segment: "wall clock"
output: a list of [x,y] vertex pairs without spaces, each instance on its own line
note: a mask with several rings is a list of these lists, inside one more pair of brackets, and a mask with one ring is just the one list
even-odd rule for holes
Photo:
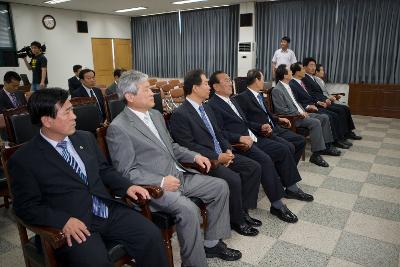
[[43,15],[42,21],[43,25],[46,29],[50,30],[54,29],[56,25],[56,21],[54,17],[50,15],[45,15],[44,17]]

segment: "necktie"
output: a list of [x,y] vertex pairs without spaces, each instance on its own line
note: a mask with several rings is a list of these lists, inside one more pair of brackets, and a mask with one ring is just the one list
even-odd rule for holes
[[13,107],[18,107],[18,103],[15,93],[10,93],[12,104],[15,106]]
[[222,150],[217,139],[214,131],[212,126],[207,117],[204,107],[202,105],[198,107],[201,115],[201,117],[206,127],[210,133],[212,137],[214,145],[214,149],[215,151],[218,155],[222,153]]
[[[67,149],[67,141],[62,141],[57,144],[57,147],[62,149],[62,151],[61,155],[79,176],[84,182],[88,186],[88,182],[87,177],[82,171],[74,157],[71,155]],[[103,218],[108,218],[108,208],[104,202],[96,196],[92,195],[92,213],[97,216]]]
[[101,107],[97,98],[93,90],[94,89],[90,89],[90,94],[92,98],[93,96],[96,100],[96,102],[98,109],[99,116],[101,119],[102,122],[103,114],[101,108]]
[[264,104],[264,98],[262,93],[259,93],[257,96],[258,101],[263,110],[267,113],[268,122],[273,128],[274,126],[274,125],[270,117],[269,116],[269,115]]
[[[229,98],[228,103],[232,109],[236,114],[239,117],[243,120],[243,119],[236,107],[230,99]],[[250,129],[248,129],[249,135],[255,143],[256,141],[257,143],[257,138],[254,134]]]

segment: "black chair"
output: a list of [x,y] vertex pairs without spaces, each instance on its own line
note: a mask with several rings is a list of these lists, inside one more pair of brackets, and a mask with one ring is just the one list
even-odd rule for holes
[[6,126],[7,135],[8,141],[14,144],[21,144],[28,141],[34,137],[39,131],[39,127],[31,123],[31,119],[26,106],[23,106],[18,108],[6,110],[3,113]]
[[246,79],[248,78],[244,77],[237,77],[235,78],[234,79],[235,86],[236,92],[236,94],[239,94],[247,89],[247,84]]
[[92,132],[95,136],[96,132],[96,129],[102,125],[102,122],[100,118],[96,99],[93,97],[77,97],[70,100],[73,107],[74,112],[76,116],[76,130],[82,130]]
[[117,93],[106,96],[105,95],[105,100],[106,118],[108,123],[111,123],[114,118],[124,109],[125,105],[123,101],[119,99]]

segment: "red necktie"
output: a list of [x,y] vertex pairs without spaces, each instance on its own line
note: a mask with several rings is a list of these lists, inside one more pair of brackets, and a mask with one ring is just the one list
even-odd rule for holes
[[301,86],[308,94],[308,92],[303,82],[301,80]]

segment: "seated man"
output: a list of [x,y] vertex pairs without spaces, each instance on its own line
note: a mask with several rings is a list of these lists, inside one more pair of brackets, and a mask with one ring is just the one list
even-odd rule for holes
[[333,103],[339,104],[343,104],[338,101],[341,97],[341,95],[339,94],[331,94],[328,92],[326,84],[324,80],[325,78],[325,70],[322,64],[316,64],[316,68],[315,75],[313,76],[320,87],[324,95],[325,96]]
[[260,183],[261,169],[260,165],[256,162],[243,156],[232,153],[230,144],[222,135],[216,121],[211,109],[207,106],[202,104],[209,96],[210,90],[206,76],[202,70],[193,70],[186,74],[184,80],[184,93],[187,99],[172,113],[170,121],[170,127],[171,133],[175,141],[181,145],[206,156],[210,159],[218,161],[219,165],[210,171],[210,175],[224,179],[228,184],[230,191],[230,203],[231,227],[240,234],[250,236],[255,236],[259,231],[252,226],[261,226],[261,221],[251,218],[248,213],[248,209],[252,209],[256,208]]
[[251,148],[247,151],[235,150],[240,154],[257,161],[261,166],[262,170],[261,183],[271,203],[271,213],[277,216],[282,220],[289,222],[296,222],[297,218],[282,202],[283,185],[286,187],[286,193],[288,197],[306,201],[312,201],[314,197],[301,191],[296,184],[301,178],[294,160],[289,149],[285,146],[268,138],[262,137],[256,137],[252,131],[246,118],[239,106],[234,99],[229,97],[232,95],[232,83],[229,76],[220,70],[212,74],[209,81],[210,87],[214,89],[215,93],[207,103],[213,110],[219,126],[227,140],[231,143],[240,143],[248,145]]
[[100,116],[100,122],[104,120],[106,116],[104,104],[104,98],[102,92],[99,88],[95,87],[96,83],[95,77],[95,73],[93,70],[89,69],[85,69],[81,71],[80,71],[79,75],[81,82],[81,86],[77,89],[71,93],[71,97],[93,97],[96,99],[98,108],[99,118]]
[[[218,257],[222,259],[231,261],[241,259],[241,252],[228,248],[222,239],[230,237],[229,216],[229,190],[227,184],[221,179],[203,175],[193,170],[184,168],[179,162],[194,162],[208,169],[210,168],[210,161],[203,156],[173,142],[166,127],[163,116],[157,111],[153,109],[154,103],[153,93],[150,87],[147,75],[137,71],[129,71],[122,74],[119,81],[117,90],[119,97],[125,99],[126,107],[112,122],[107,131],[107,141],[112,161],[116,168],[136,184],[152,184],[161,186],[164,190],[163,197],[151,201],[152,207],[171,214],[176,217],[176,230],[181,249],[182,266],[207,266],[206,257]],[[200,228],[199,208],[188,197],[197,197],[207,204],[208,220],[208,226],[205,232],[205,240],[203,240]]]
[[124,69],[115,69],[113,73],[114,79],[113,83],[111,85],[110,84],[106,90],[106,95],[110,95],[116,93],[117,85],[119,79],[121,75],[124,71],[127,71]]
[[80,71],[82,70],[82,66],[80,65],[74,65],[73,67],[73,71],[75,75],[72,77],[68,79],[68,86],[70,94],[81,86],[81,82],[79,76]]
[[290,126],[289,120],[275,116],[270,112],[265,104],[263,94],[261,91],[264,87],[264,77],[261,71],[256,69],[248,70],[247,77],[247,90],[237,95],[235,99],[248,120],[251,130],[258,136],[267,137],[274,141],[286,146],[291,152],[297,165],[304,151],[305,145],[305,141],[304,137],[293,132],[278,125],[280,122]]
[[321,88],[315,80],[314,76],[316,68],[316,60],[312,58],[305,58],[303,61],[303,66],[305,67],[306,75],[302,80],[308,92],[316,99],[318,106],[322,107],[337,114],[340,119],[340,127],[344,128],[345,134],[345,138],[349,138],[354,140],[358,140],[362,139],[361,136],[358,136],[352,131],[356,128],[352,119],[350,110],[347,106],[343,105],[339,105],[331,102],[331,100],[324,95]]
[[338,156],[342,153],[332,146],[333,140],[328,114],[307,113],[296,100],[289,85],[289,82],[292,78],[291,71],[287,70],[286,65],[279,65],[276,71],[276,87],[271,92],[272,100],[274,107],[274,112],[278,115],[289,115],[294,116],[298,115],[302,117],[294,121],[296,127],[302,127],[309,130],[312,154],[309,161],[321,167],[327,167],[330,165],[320,156],[323,154],[334,156]]
[[168,266],[159,229],[147,219],[120,201],[111,197],[106,187],[107,186],[118,196],[128,195],[136,200],[138,196],[148,199],[150,194],[144,188],[134,185],[108,164],[98,147],[96,141],[90,133],[75,130],[75,116],[66,90],[53,88],[36,91],[29,99],[28,106],[32,123],[41,126],[40,133],[16,152],[9,160],[9,171],[13,178],[11,188],[13,195],[13,207],[16,213],[25,223],[62,229],[66,237],[68,246],[56,250],[57,260],[67,266],[114,266],[110,260],[104,242],[117,242],[123,244],[128,254],[134,258],[138,266]]

